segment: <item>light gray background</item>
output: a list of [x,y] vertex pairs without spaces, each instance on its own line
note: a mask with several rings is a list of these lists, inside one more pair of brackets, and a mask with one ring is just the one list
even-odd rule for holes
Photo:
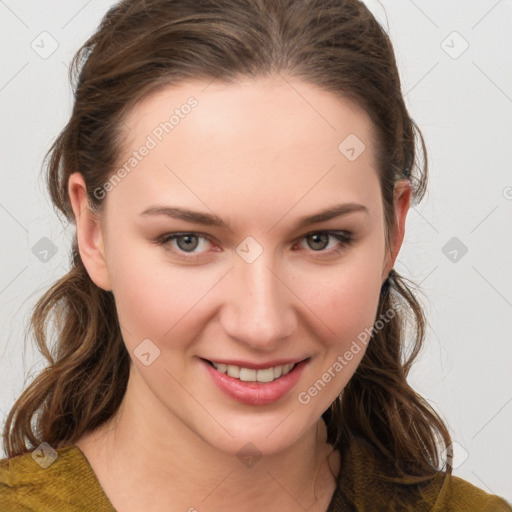
[[[511,381],[512,343],[512,251],[511,222],[512,200],[512,2],[505,0],[400,0],[383,0],[387,18],[380,3],[368,0],[367,4],[389,32],[395,48],[407,106],[425,136],[430,159],[430,186],[424,201],[408,213],[406,238],[395,268],[421,285],[428,320],[427,347],[411,375],[411,383],[446,418],[455,442],[455,474],[492,493],[512,499],[512,390]],[[42,367],[42,359],[31,345],[24,347],[23,336],[31,307],[42,293],[67,270],[72,229],[59,221],[51,206],[40,172],[43,155],[68,119],[73,99],[67,77],[71,56],[95,28],[112,2],[103,0],[0,1],[0,218],[2,249],[0,256],[0,389],[1,420],[22,390]],[[56,255],[38,253],[36,244],[45,236],[55,245]]]

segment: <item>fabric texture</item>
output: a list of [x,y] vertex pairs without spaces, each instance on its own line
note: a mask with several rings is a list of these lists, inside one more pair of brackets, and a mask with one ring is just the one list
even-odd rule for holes
[[[488,493],[460,478],[440,473],[428,482],[404,482],[386,476],[386,468],[377,463],[369,444],[363,441],[354,441],[347,452],[342,455],[338,483],[327,512],[403,512],[407,511],[424,512],[512,512],[512,506],[502,498]],[[45,470],[33,457],[31,452],[9,459],[0,459],[0,512],[116,512],[99,483],[95,474],[86,457],[76,445],[56,449],[58,456]]]
[[9,459],[0,459],[0,512],[116,512],[100,485],[87,459],[77,446],[67,446],[56,450],[58,455],[57,459],[46,468],[41,467],[34,459],[31,452]]
[[374,451],[368,442],[359,439],[350,443],[350,447],[342,457],[341,466],[337,487],[327,512],[477,512],[512,512],[512,506],[503,498],[486,492],[461,478],[441,472],[427,482],[420,482],[412,478],[408,481],[387,476],[393,473],[376,456]]

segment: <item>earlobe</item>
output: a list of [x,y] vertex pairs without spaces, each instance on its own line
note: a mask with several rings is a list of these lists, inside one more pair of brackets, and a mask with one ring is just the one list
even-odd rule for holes
[[88,201],[86,185],[82,174],[77,172],[70,175],[68,182],[68,193],[75,220],[78,249],[82,260],[91,279],[97,286],[107,291],[112,290],[108,274],[105,256],[103,235],[99,217],[91,211]]
[[388,259],[385,265],[383,276],[383,281],[385,280],[393,267],[403,242],[405,231],[406,218],[410,205],[412,194],[412,187],[410,181],[405,179],[397,182],[394,189],[394,216],[395,228],[391,238],[391,246],[388,253]]

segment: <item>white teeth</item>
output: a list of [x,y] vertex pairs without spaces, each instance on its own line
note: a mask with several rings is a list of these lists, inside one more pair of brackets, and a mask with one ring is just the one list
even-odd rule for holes
[[277,366],[264,369],[254,370],[256,369],[243,368],[233,365],[228,365],[221,363],[212,363],[217,370],[230,376],[248,382],[270,382],[287,374],[294,368],[295,364],[291,363],[284,365]]
[[275,367],[274,368],[274,379],[281,377],[281,376],[283,372],[283,366],[277,366]]
[[270,367],[272,368],[265,369],[261,369],[257,370],[256,379],[259,382],[272,382],[274,379],[274,368]]
[[227,365],[225,364],[220,363],[217,365],[217,369],[222,372],[225,373],[227,372]]
[[257,379],[257,371],[254,369],[240,368],[240,372],[239,379],[243,381],[256,381]]
[[218,367],[213,363],[216,368],[224,373],[226,373],[230,376],[235,378],[239,378],[240,376],[240,367],[232,365],[227,365],[227,371],[221,369],[220,366]]

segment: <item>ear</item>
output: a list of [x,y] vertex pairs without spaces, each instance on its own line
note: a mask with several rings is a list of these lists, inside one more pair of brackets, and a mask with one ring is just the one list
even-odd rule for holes
[[394,229],[390,236],[390,244],[389,251],[386,252],[386,259],[382,279],[383,283],[394,265],[404,239],[405,231],[406,218],[410,205],[412,193],[412,187],[410,181],[404,179],[397,182],[394,189],[394,204],[395,224]]
[[106,263],[104,247],[103,234],[101,229],[100,218],[92,212],[89,206],[87,195],[87,189],[82,173],[76,172],[70,175],[68,182],[68,193],[75,218],[77,242],[80,255],[86,269],[92,281],[99,287],[107,291],[112,289],[109,278]]

